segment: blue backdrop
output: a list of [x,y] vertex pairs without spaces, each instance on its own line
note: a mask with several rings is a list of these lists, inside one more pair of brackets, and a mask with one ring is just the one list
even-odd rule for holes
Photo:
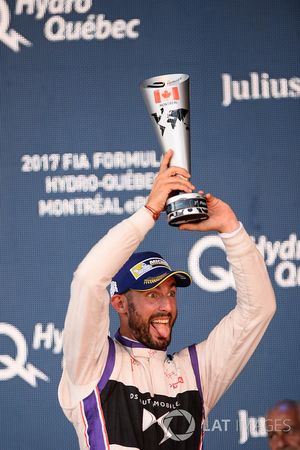
[[[35,0],[0,1],[0,108],[1,302],[0,329],[1,449],[77,449],[76,434],[61,412],[57,399],[57,387],[61,372],[62,330],[69,297],[69,288],[73,272],[87,251],[109,228],[141,206],[147,196],[160,159],[160,151],[139,90],[139,83],[146,78],[165,73],[188,73],[191,78],[191,126],[193,183],[229,201],[263,253],[277,297],[278,311],[259,347],[241,375],[212,412],[207,426],[206,449],[267,449],[262,417],[268,407],[278,399],[300,397],[300,318],[299,287],[300,283],[299,198],[300,83],[299,40],[300,7],[298,0],[254,0],[250,1],[184,0],[109,0],[48,0],[42,3]],[[218,246],[218,238],[208,241],[206,236],[180,232],[168,226],[163,216],[140,248],[160,251],[171,263],[193,273],[194,283],[190,289],[179,293],[179,315],[170,352],[204,339],[219,319],[233,307],[235,295],[224,253]],[[116,317],[112,315],[112,333],[117,327]]]

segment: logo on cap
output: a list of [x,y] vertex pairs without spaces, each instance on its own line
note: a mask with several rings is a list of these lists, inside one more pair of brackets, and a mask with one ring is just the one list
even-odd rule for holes
[[137,280],[146,273],[154,269],[161,267],[167,268],[167,269],[171,270],[171,269],[167,262],[164,260],[160,258],[155,259],[151,258],[149,258],[145,260],[138,263],[131,268],[130,271],[135,279]]

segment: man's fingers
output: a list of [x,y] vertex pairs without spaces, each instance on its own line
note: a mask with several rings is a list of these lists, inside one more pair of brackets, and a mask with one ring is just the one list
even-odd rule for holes
[[195,187],[190,181],[183,177],[179,175],[175,175],[173,176],[169,176],[166,178],[162,179],[158,182],[158,186],[163,189],[164,185],[169,190],[183,190],[187,192],[192,192],[195,188]]
[[206,224],[204,220],[203,222],[193,223],[189,223],[180,225],[179,228],[180,230],[197,231],[209,231],[209,229]]
[[191,176],[187,170],[181,167],[174,166],[170,167],[169,167],[172,157],[174,153],[172,149],[169,149],[164,155],[161,162],[160,167],[159,173],[157,174],[164,174],[167,176],[171,176],[180,175],[188,180]]
[[181,230],[198,231],[199,229],[199,223],[191,223],[187,224],[183,224],[179,226],[180,231]]
[[184,178],[187,179],[189,179],[191,175],[189,173],[186,169],[176,166],[173,166],[167,169],[166,170],[164,174],[167,176],[174,176],[179,175]]
[[173,150],[169,149],[164,155],[161,162],[160,167],[159,173],[161,173],[165,171],[168,167],[170,162],[173,155]]
[[173,181],[171,178],[170,183],[176,185],[184,186],[189,190],[192,192],[195,188],[195,186],[189,181],[179,176],[175,176]]
[[181,167],[174,166],[170,167],[169,166],[172,157],[174,153],[173,150],[169,149],[164,155],[161,162],[160,167],[159,173],[163,173],[167,171],[168,171],[167,175],[174,175],[179,174],[185,177],[186,178],[190,178],[190,176],[191,176],[187,170]]

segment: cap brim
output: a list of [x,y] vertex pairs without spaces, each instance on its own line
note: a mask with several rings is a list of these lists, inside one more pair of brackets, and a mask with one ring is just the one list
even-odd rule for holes
[[170,277],[174,277],[176,284],[177,287],[187,287],[191,284],[192,280],[191,276],[186,272],[182,271],[171,271],[173,272],[169,272],[157,282],[153,281],[153,283],[148,283],[143,289],[139,288],[135,288],[133,285],[132,290],[141,291],[145,291],[153,289],[157,287]]

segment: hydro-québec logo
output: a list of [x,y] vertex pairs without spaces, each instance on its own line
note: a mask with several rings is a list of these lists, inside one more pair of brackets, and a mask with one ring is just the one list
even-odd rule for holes
[[[11,345],[7,347],[10,351],[12,350],[11,354],[4,353],[0,354],[0,381],[8,381],[18,376],[34,388],[38,387],[38,379],[49,383],[50,379],[46,373],[28,361],[28,351],[30,347],[30,343],[26,339],[24,335],[15,325],[8,323],[0,322],[0,334],[2,343],[2,347],[1,351],[3,352],[3,343],[9,340]],[[63,331],[55,327],[54,323],[47,323],[49,324],[36,323],[33,332],[31,348],[35,351],[43,349],[49,351],[53,354],[58,355],[62,354]],[[31,353],[30,360],[33,356]]]
[[[262,235],[257,238],[251,237],[263,257],[267,267],[274,267],[274,280],[277,285],[282,288],[295,288],[300,286],[300,241],[295,233],[291,233],[287,239],[282,241],[277,240],[273,242],[269,241],[265,235]],[[188,260],[188,268],[194,282],[202,289],[211,292],[221,292],[230,288],[235,289],[235,284],[231,268],[215,265],[208,266],[208,272],[203,270],[204,265],[202,261],[205,255],[213,249],[217,249],[224,252],[224,262],[225,260],[225,248],[221,239],[217,236],[209,235],[200,239],[194,244],[189,253]]]
[[[137,39],[139,36],[140,19],[134,18],[126,20],[119,18],[108,18],[102,13],[92,12],[93,0],[16,0],[14,6],[9,5],[7,0],[0,0],[0,41],[13,51],[18,52],[24,47],[29,47],[33,45],[26,34],[20,30],[15,30],[11,23],[13,16],[21,16],[23,15],[32,16],[34,20],[39,21],[47,18],[44,23],[43,32],[45,39],[51,42],[78,41],[102,41],[110,38],[115,40],[132,39]],[[68,20],[68,15],[72,15],[72,20]],[[73,20],[78,15],[78,20]]]

